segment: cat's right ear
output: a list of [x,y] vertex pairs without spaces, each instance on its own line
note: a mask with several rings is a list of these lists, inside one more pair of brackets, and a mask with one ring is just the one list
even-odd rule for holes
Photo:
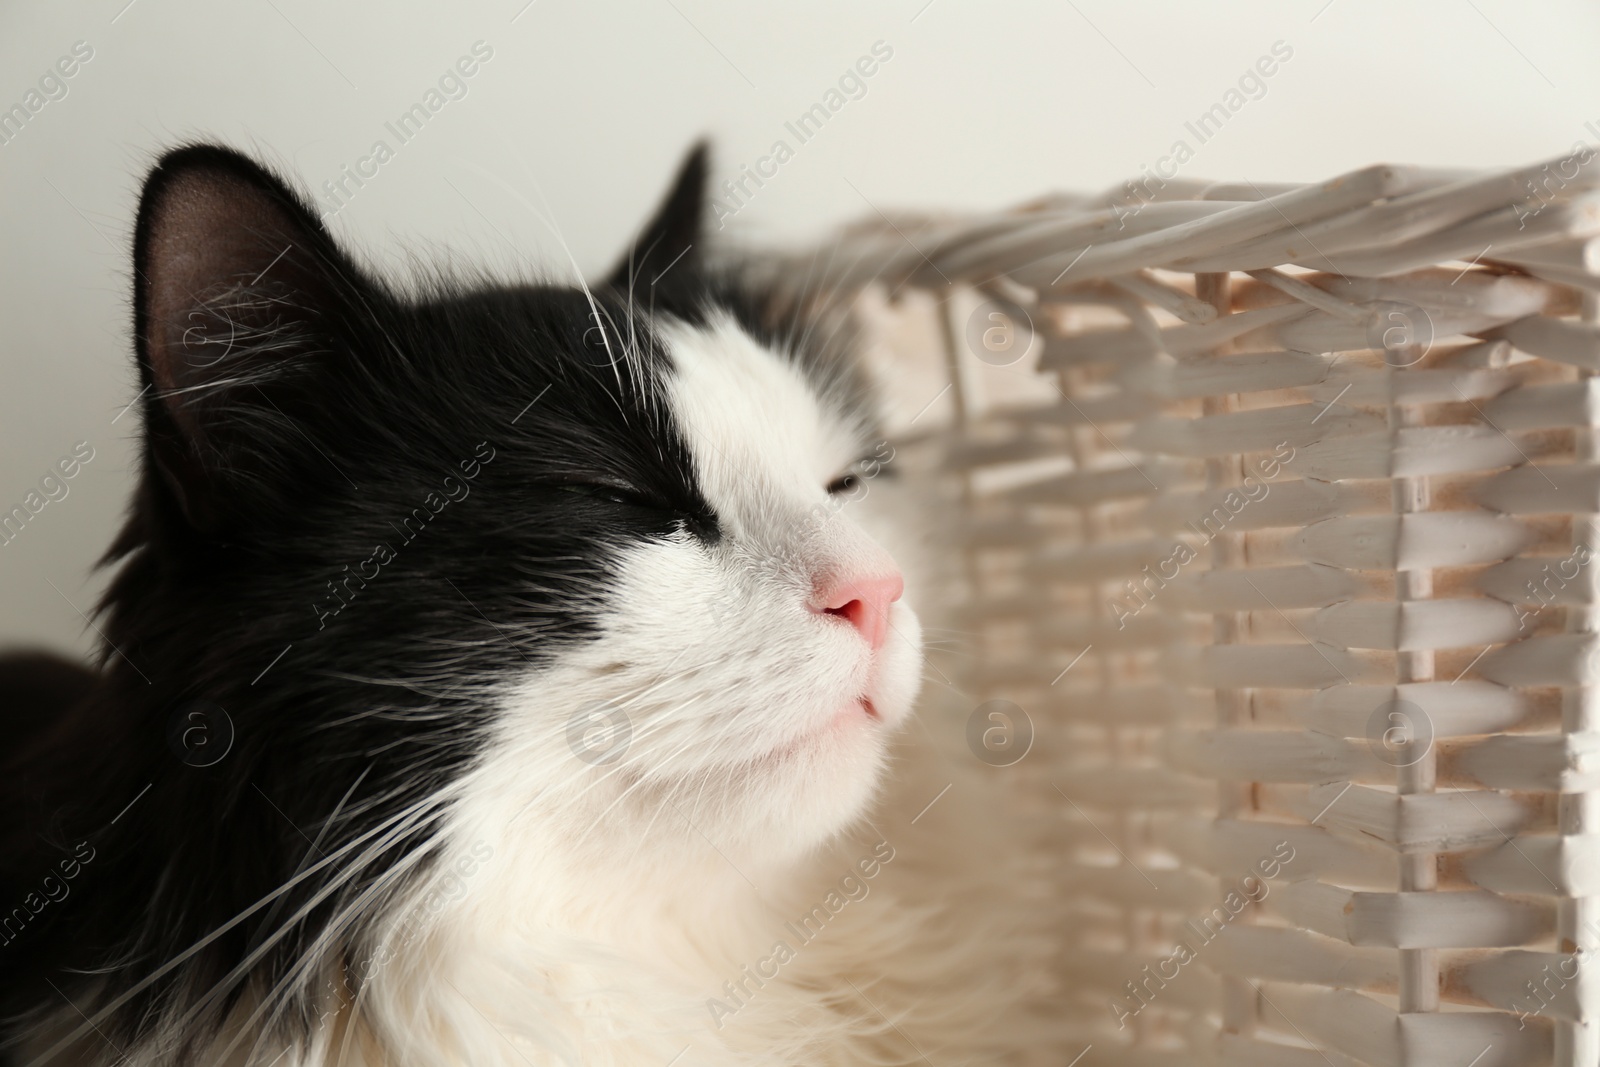
[[307,431],[330,365],[344,351],[353,313],[362,305],[361,278],[305,203],[274,176],[241,154],[213,146],[193,146],[166,154],[147,178],[141,198],[134,247],[135,333],[150,458],[191,526],[211,531],[251,503],[241,495],[283,460]]
[[701,260],[710,152],[709,145],[702,140],[694,146],[681,164],[668,193],[655,214],[608,277],[606,284],[622,293],[642,292],[655,285],[672,270],[680,276],[694,274]]

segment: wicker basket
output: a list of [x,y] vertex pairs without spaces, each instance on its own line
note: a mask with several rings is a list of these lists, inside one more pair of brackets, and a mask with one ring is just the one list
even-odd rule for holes
[[1058,197],[985,218],[876,217],[784,270],[814,293],[851,300],[889,343],[944,351],[937,383],[902,372],[902,439],[935,450],[960,509],[956,528],[967,593],[961,616],[975,643],[958,687],[986,703],[973,716],[1037,735],[1005,772],[1037,807],[1050,800],[1052,880],[1064,902],[1062,1011],[1098,1064],[1593,1065],[1600,1061],[1600,836],[1600,642],[1593,546],[1600,546],[1600,193],[1600,165],[1585,148],[1550,163],[1495,175],[1380,165],[1307,187],[1152,180],[1097,198]]

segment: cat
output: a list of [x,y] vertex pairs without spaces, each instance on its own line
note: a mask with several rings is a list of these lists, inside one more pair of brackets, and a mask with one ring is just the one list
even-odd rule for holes
[[[13,817],[0,840],[0,990],[17,1063],[319,1065],[1023,1063],[1051,1053],[1044,1038],[1007,1018],[1034,940],[1003,915],[998,831],[949,799],[951,840],[914,856],[904,845],[911,812],[956,774],[907,741],[922,678],[921,633],[898,562],[846,501],[886,456],[871,388],[837,319],[786,311],[704,247],[707,149],[697,147],[621,264],[596,286],[436,279],[408,295],[357,263],[288,182],[242,154],[204,143],[166,153],[145,180],[133,239],[134,334],[144,428],[137,494],[106,559],[118,567],[101,610],[104,659],[93,672],[39,656],[0,660],[13,744],[0,793]],[[921,790],[899,815],[887,779]]]

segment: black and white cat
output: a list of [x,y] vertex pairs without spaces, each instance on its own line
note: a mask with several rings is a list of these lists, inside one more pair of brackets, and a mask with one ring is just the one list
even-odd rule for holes
[[[705,258],[700,231],[707,158],[691,154],[658,216],[603,286],[436,283],[420,296],[381,283],[339,248],[300,197],[251,160],[202,145],[167,154],[145,183],[134,244],[135,333],[145,431],[143,470],[101,619],[107,658],[94,675],[28,656],[0,666],[12,750],[4,761],[0,960],[11,1053],[20,1064],[541,1065],[1020,1063],[1045,1043],[1004,1019],[1022,965],[994,921],[982,825],[920,859],[907,855],[880,794],[896,730],[910,717],[921,679],[920,631],[894,558],[835,500],[882,459],[871,403],[842,333],[828,320],[782,318]],[[895,772],[916,778],[914,753]]]

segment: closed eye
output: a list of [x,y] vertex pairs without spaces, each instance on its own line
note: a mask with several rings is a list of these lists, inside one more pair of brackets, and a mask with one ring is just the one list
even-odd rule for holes
[[587,481],[575,480],[557,483],[555,488],[568,493],[628,506],[658,510],[671,510],[663,502],[625,483],[600,480]]
[[875,455],[858,460],[827,485],[826,491],[831,495],[853,492],[868,480],[892,474],[894,470],[888,465],[893,454],[891,449],[888,456]]
[[862,482],[861,474],[853,467],[851,470],[830,482],[826,488],[828,494],[835,495],[852,491]]

